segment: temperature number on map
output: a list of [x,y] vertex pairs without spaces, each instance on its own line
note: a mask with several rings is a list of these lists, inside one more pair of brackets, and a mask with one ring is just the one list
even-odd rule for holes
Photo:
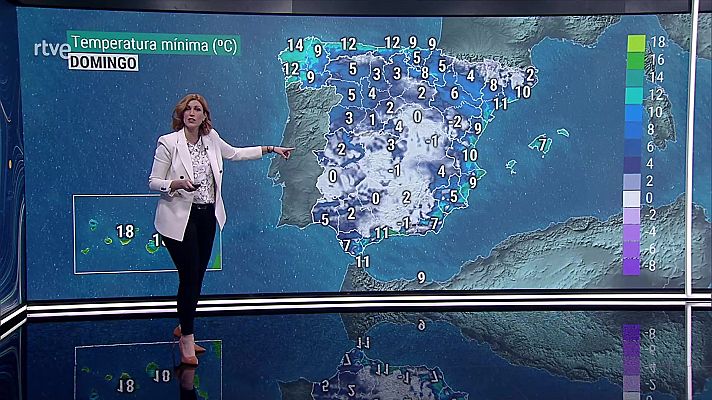
[[[496,113],[507,112],[518,101],[532,98],[537,80],[535,67],[510,67],[493,60],[471,61],[450,55],[440,49],[436,38],[388,34],[381,43],[363,43],[355,36],[346,35],[331,43],[315,37],[287,38],[285,50],[280,55],[286,84],[332,94],[324,147],[313,151],[322,170],[315,183],[320,196],[311,209],[312,223],[333,229],[343,250],[354,257],[354,268],[370,269],[375,261],[365,252],[367,246],[398,237],[439,233],[450,213],[469,207],[470,197],[480,189],[487,171],[481,166],[488,155],[477,145]],[[419,270],[411,278],[414,284],[425,286],[429,281],[428,271]]]

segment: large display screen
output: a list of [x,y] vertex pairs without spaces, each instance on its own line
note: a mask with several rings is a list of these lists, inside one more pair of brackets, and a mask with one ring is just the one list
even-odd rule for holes
[[[215,241],[203,294],[228,294],[429,290],[682,288],[685,280],[685,177],[690,18],[688,14],[462,18],[386,18],[175,14],[20,8],[18,13],[27,171],[28,293],[31,300],[174,295],[178,277],[152,223],[159,194],[149,192],[147,182],[158,137],[171,131],[171,114],[177,101],[187,93],[202,93],[208,100],[215,129],[232,146],[279,145],[296,147],[291,159],[268,158],[224,165],[223,194],[229,220]],[[710,288],[710,128],[710,47],[701,34],[698,58],[695,145],[697,159],[693,216],[693,285]],[[699,25],[709,31],[709,15]]]
[[[377,399],[468,399],[595,400],[625,398],[664,400],[689,400],[686,390],[685,313],[681,310],[509,311],[282,315],[200,318],[198,329],[202,334],[196,340],[209,350],[200,358],[200,367],[188,379],[188,385],[195,384],[199,398],[208,399]],[[48,323],[31,324],[26,327],[27,335],[27,395],[29,399],[57,396],[64,398],[176,398],[186,376],[172,368],[178,350],[170,337],[174,321],[170,319]],[[711,383],[709,340],[712,335],[712,313],[695,311],[693,325],[694,400],[709,399]],[[49,357],[59,368],[41,368]],[[65,335],[52,334],[60,329]]]

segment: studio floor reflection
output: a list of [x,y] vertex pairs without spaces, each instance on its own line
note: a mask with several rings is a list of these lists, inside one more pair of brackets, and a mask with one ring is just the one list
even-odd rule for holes
[[[8,399],[280,399],[285,400],[330,399],[410,400],[421,399],[467,399],[592,400],[631,398],[651,400],[686,400],[685,316],[683,310],[649,311],[588,311],[523,311],[327,314],[302,314],[247,316],[202,316],[196,323],[196,339],[207,351],[200,356],[197,369],[179,365],[178,343],[172,336],[174,318],[27,323],[0,342],[0,386],[10,389]],[[712,310],[693,314],[694,400],[712,400]]]
[[[160,398],[167,395],[171,388],[164,387],[175,381],[180,388],[181,398],[191,398],[191,391],[195,392],[192,397],[197,396],[204,399],[215,398],[222,398],[222,340],[204,340],[199,343],[208,350],[200,356],[200,369],[179,364],[175,342],[125,343],[79,346],[75,347],[75,358],[77,398],[104,399],[117,397],[121,394],[128,394],[140,391],[143,398]],[[98,360],[112,360],[111,364],[105,364]]]

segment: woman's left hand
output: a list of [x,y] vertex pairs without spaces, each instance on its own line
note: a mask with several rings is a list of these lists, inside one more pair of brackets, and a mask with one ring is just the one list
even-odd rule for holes
[[285,159],[289,159],[291,152],[296,148],[291,147],[287,148],[288,147],[283,147],[275,146],[273,149],[274,153],[276,153],[283,157]]

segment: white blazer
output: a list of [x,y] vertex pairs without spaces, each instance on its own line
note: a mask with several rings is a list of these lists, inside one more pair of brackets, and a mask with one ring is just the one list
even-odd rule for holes
[[[194,180],[192,162],[183,129],[161,136],[158,141],[149,181],[150,190],[160,191],[161,195],[157,206],[154,224],[158,232],[163,236],[182,241],[189,218],[195,192],[189,192],[181,189],[174,191],[170,190],[171,180],[186,179]],[[260,146],[239,148],[233,147],[221,139],[214,129],[207,135],[203,136],[203,143],[206,147],[208,157],[215,181],[215,216],[221,230],[226,220],[226,214],[221,194],[223,170],[223,158],[235,161],[257,159],[262,157],[262,150]]]

